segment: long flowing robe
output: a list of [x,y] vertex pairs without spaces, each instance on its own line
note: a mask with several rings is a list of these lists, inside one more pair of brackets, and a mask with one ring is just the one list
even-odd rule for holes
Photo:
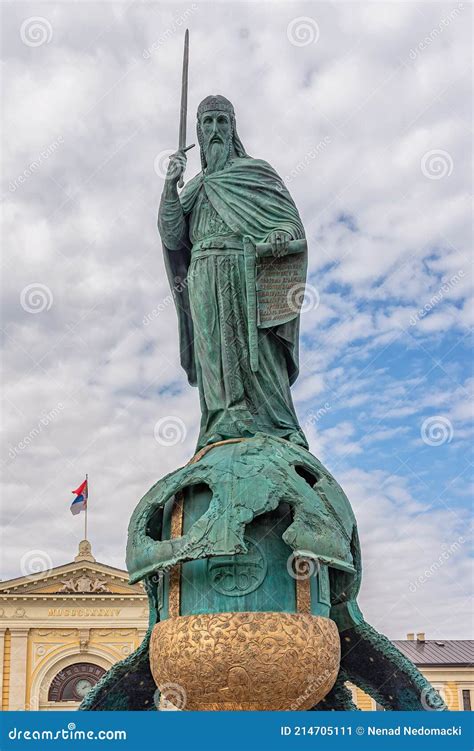
[[[304,239],[304,230],[296,207],[278,175],[268,163],[247,156],[232,160],[223,170],[210,174],[200,173],[187,184],[180,196],[180,206],[168,207],[162,202],[159,225],[163,240],[166,268],[178,311],[181,362],[191,384],[199,387],[202,417],[198,448],[221,439],[250,436],[258,432],[270,433],[307,446],[293,407],[290,388],[298,373],[299,314],[279,325],[258,331],[259,368],[256,373],[251,371],[248,347],[248,312],[246,302],[246,278],[243,252],[206,252],[197,245],[204,239],[220,239],[233,244],[249,236],[255,244],[265,242],[273,230],[285,230],[294,239]],[[306,257],[300,261],[306,267]]]

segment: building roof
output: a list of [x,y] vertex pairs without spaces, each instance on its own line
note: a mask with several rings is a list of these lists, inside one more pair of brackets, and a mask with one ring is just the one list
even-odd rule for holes
[[30,573],[23,571],[23,576],[0,582],[0,600],[5,600],[22,598],[35,599],[79,599],[87,600],[98,599],[102,600],[111,599],[135,598],[141,600],[146,600],[146,594],[141,583],[130,585],[127,572],[96,561],[88,540],[82,540],[79,544],[79,550],[73,561],[69,563],[43,570]]
[[398,649],[417,666],[460,667],[468,667],[474,664],[474,640],[427,640],[423,641],[414,639],[412,640],[394,640],[393,642]]

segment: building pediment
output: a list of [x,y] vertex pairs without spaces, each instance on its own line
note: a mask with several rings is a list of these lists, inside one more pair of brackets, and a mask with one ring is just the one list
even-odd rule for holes
[[5,581],[0,583],[0,597],[11,596],[15,597],[30,596],[42,597],[47,596],[75,597],[80,596],[85,596],[105,598],[113,596],[144,596],[144,591],[142,585],[129,585],[127,572],[97,562],[93,557],[90,551],[90,546],[84,550],[83,540],[79,552],[73,562],[45,571]]

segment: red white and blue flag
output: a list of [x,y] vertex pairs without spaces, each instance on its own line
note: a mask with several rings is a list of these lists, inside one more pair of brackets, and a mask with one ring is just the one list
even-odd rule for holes
[[76,515],[87,508],[88,488],[88,480],[86,479],[76,490],[72,491],[76,496],[76,497],[72,502],[70,509],[72,514]]

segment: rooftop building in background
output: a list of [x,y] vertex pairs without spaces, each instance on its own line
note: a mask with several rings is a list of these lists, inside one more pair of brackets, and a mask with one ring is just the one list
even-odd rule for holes
[[[408,632],[406,640],[394,640],[395,646],[413,662],[428,680],[441,694],[449,709],[455,711],[471,711],[474,707],[474,640],[430,640],[425,638],[425,633],[421,632],[416,634]],[[361,710],[384,710],[372,698],[359,689],[351,686],[354,699]]]
[[89,541],[83,540],[73,561],[53,569],[0,582],[0,689],[3,710],[52,710],[75,709],[85,695],[111,666],[133,652],[141,642],[147,628],[146,596],[141,585],[129,585],[127,572],[98,562],[93,555]]

